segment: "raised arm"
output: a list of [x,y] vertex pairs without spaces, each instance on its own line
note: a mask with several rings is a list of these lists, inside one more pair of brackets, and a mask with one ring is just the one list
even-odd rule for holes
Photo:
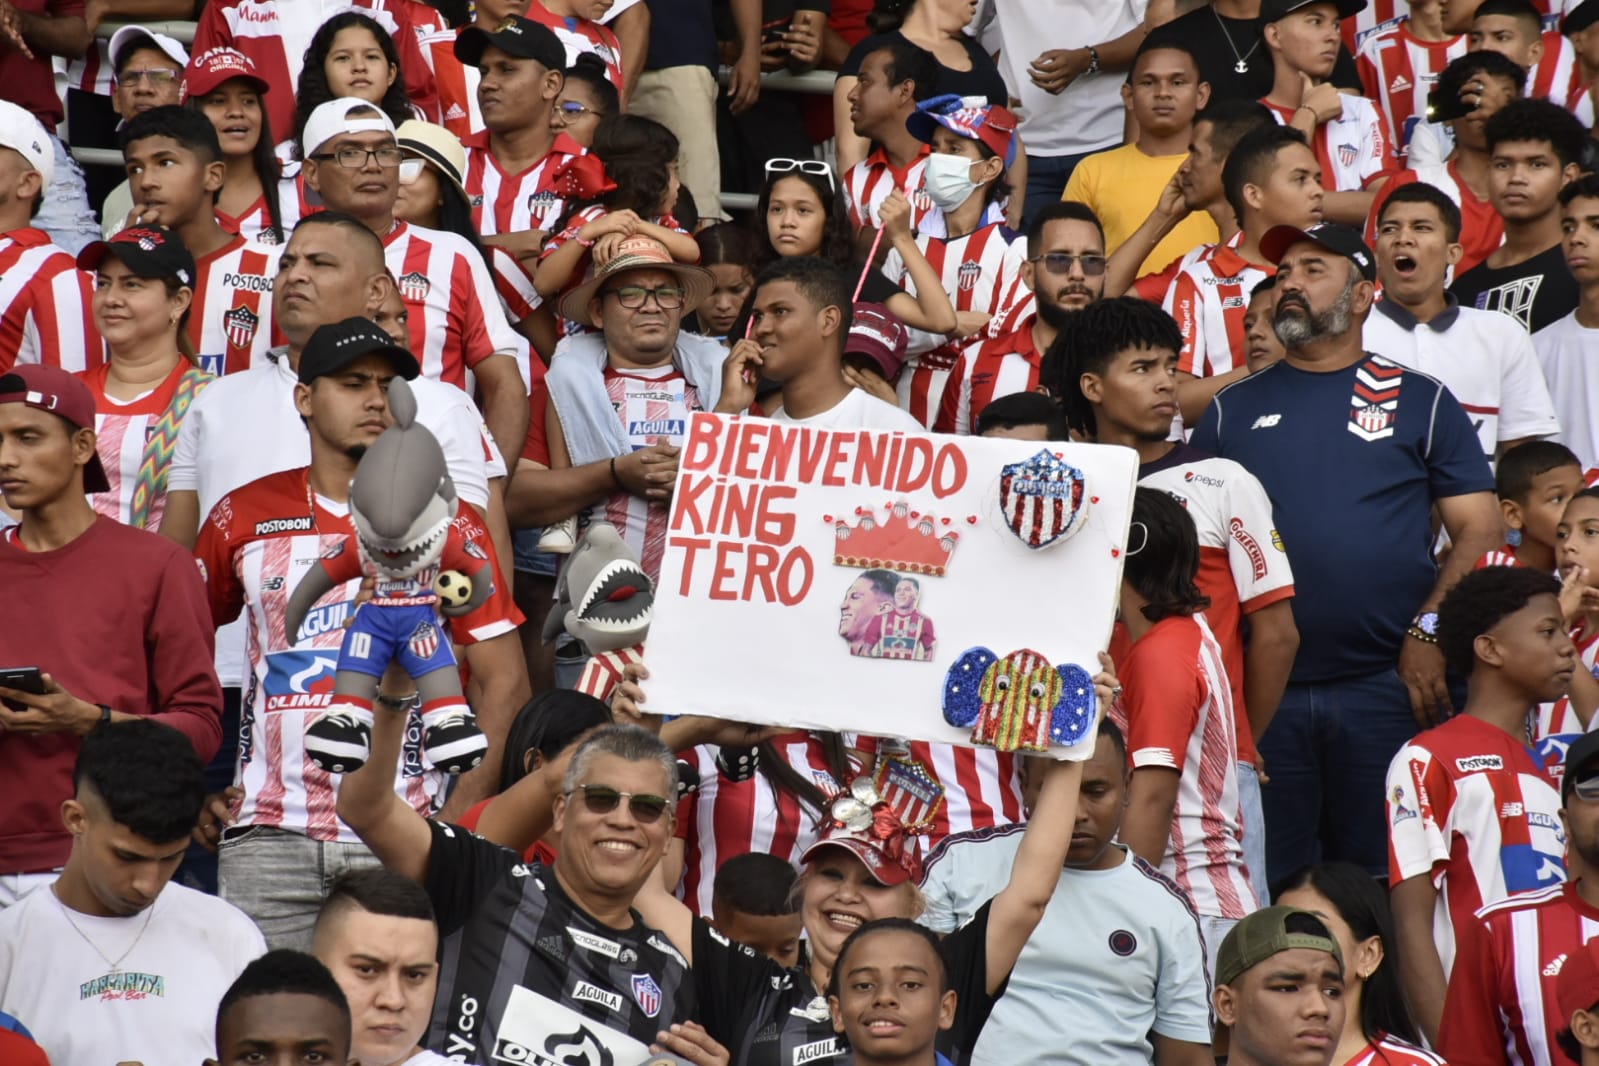
[[394,791],[394,779],[406,725],[406,715],[383,705],[383,700],[393,697],[393,681],[388,674],[380,690],[372,728],[370,757],[360,770],[343,776],[338,791],[337,814],[388,869],[423,884],[427,873],[433,838],[426,820]]

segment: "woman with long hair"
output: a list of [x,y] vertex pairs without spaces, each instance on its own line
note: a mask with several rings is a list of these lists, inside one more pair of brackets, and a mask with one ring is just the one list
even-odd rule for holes
[[92,306],[96,328],[105,343],[108,358],[102,365],[79,375],[95,397],[97,448],[107,483],[101,490],[88,485],[91,505],[98,514],[138,528],[157,529],[164,511],[167,479],[182,419],[191,402],[214,378],[198,368],[186,328],[193,300],[194,260],[177,234],[163,227],[142,225],[126,228],[109,240],[91,243],[78,255],[78,268],[96,274]]
[[298,158],[304,127],[315,107],[335,98],[350,97],[362,99],[382,110],[396,127],[413,118],[423,117],[410,101],[400,63],[398,50],[391,35],[371,17],[353,9],[331,17],[319,27],[307,48],[295,95],[296,113],[291,149]]
[[716,283],[711,295],[695,309],[693,323],[685,322],[685,327],[731,344],[730,335],[745,303],[753,290],[755,277],[755,251],[753,241],[747,229],[731,222],[716,223],[697,233],[695,238],[700,250],[700,264],[711,271]]
[[1350,863],[1336,862],[1302,870],[1291,877],[1274,902],[1316,913],[1337,939],[1343,956],[1345,1019],[1331,1063],[1335,1066],[1442,1066],[1443,1060],[1420,1047],[1420,1033],[1410,1014],[1400,980],[1398,946],[1388,896],[1367,871]]
[[251,59],[233,49],[213,49],[195,60],[185,73],[186,106],[203,113],[216,128],[225,166],[224,183],[217,200],[215,213],[222,227],[249,240],[282,244],[301,214],[301,192],[294,173],[288,175],[275,154],[270,122],[261,98],[270,88],[255,72]]
[[[909,224],[910,205],[897,190],[880,208],[883,240],[898,254],[908,276],[915,280],[918,295],[913,296],[888,280],[877,267],[858,254],[843,195],[828,164],[817,160],[773,159],[766,163],[766,177],[752,221],[757,272],[779,257],[819,256],[843,268],[853,278],[862,279],[858,300],[881,304],[908,326],[932,333],[951,333],[958,325],[954,309],[940,278],[918,246]],[[736,327],[741,330],[747,310]]]

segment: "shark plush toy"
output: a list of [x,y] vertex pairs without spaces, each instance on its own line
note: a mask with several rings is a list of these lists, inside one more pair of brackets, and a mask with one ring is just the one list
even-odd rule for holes
[[638,662],[653,616],[653,586],[626,542],[611,524],[593,521],[582,533],[557,579],[556,601],[546,618],[542,637],[549,643],[563,630],[584,643],[591,655],[576,689],[607,702],[629,663]]
[[[456,775],[479,764],[489,745],[463,698],[456,660],[440,612],[453,617],[469,613],[486,601],[494,589],[487,553],[452,525],[459,504],[441,447],[429,430],[416,422],[416,401],[407,383],[396,376],[387,387],[393,422],[370,446],[359,463],[349,491],[349,510],[356,534],[328,551],[293,590],[285,616],[290,644],[312,605],[331,589],[359,576],[376,579],[372,598],[357,610],[342,641],[331,705],[306,729],[305,748],[315,763],[330,773],[352,773],[369,758],[373,706],[381,678],[393,660],[415,680],[420,701],[423,755],[437,770]],[[434,585],[470,585],[470,593],[440,599]]]

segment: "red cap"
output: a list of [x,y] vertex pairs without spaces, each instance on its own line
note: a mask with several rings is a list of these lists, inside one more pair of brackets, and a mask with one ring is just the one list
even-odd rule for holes
[[1599,1002],[1599,967],[1593,954],[1599,947],[1599,942],[1591,941],[1566,957],[1556,978],[1556,994],[1560,1017],[1560,1029],[1568,1028],[1572,1017],[1576,1012],[1593,1010]]
[[[89,388],[73,374],[58,367],[41,364],[18,364],[0,378],[0,404],[19,403],[56,415],[70,424],[75,429],[95,429],[95,402]],[[84,489],[89,493],[109,491],[109,483],[98,455],[93,455],[86,467],[84,474]]]
[[863,776],[852,783],[849,790],[834,800],[831,810],[832,820],[821,839],[806,850],[801,859],[802,864],[812,862],[820,849],[834,846],[844,849],[863,862],[873,877],[885,886],[895,886],[910,881],[920,881],[923,871],[918,842],[908,830],[895,809],[881,798],[871,780]]
[[854,306],[851,327],[846,339],[844,355],[860,355],[870,360],[879,370],[886,381],[893,383],[907,359],[908,332],[898,318],[883,305],[872,303],[859,303]]
[[194,57],[185,71],[180,92],[180,103],[188,98],[207,95],[227,81],[236,78],[242,78],[251,83],[259,94],[267,92],[271,86],[257,73],[254,63],[247,55],[233,48],[216,47]]

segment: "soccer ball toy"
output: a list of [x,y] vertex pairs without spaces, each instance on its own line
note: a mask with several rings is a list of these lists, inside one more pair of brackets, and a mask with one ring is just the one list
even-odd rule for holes
[[440,573],[433,584],[433,589],[441,604],[450,607],[458,607],[468,602],[472,594],[472,580],[463,573],[455,570],[445,570]]

